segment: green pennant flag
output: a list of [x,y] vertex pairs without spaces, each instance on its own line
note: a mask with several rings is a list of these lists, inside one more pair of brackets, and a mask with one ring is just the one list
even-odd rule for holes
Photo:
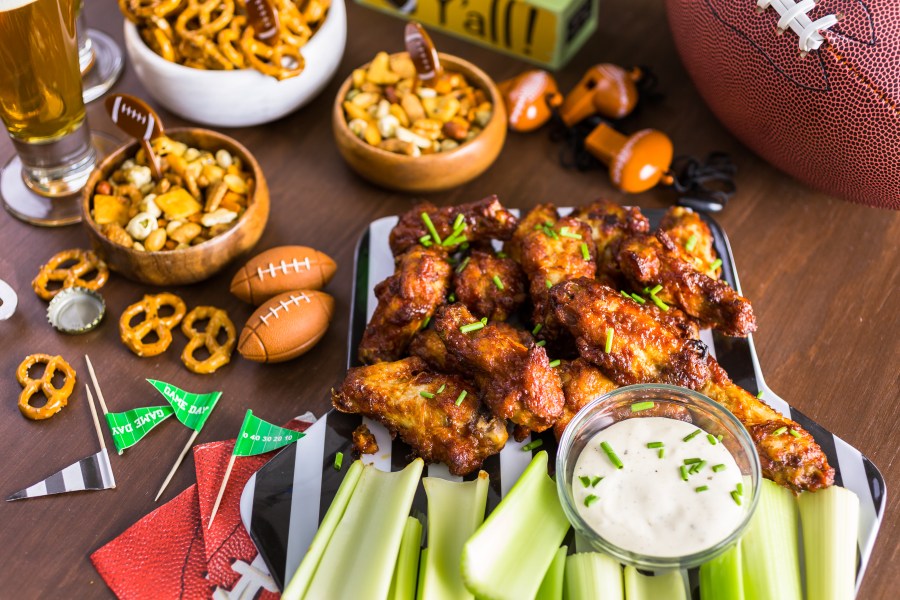
[[174,410],[169,406],[154,406],[134,409],[119,413],[107,413],[105,416],[113,438],[118,454],[122,454],[125,449],[134,445],[139,441],[157,425],[173,414]]
[[249,456],[256,455],[280,448],[297,441],[306,434],[272,424],[253,415],[252,410],[248,409],[234,447],[233,454],[237,456]]
[[204,394],[196,394],[185,391],[173,385],[160,381],[149,379],[147,381],[151,384],[164,396],[171,406],[177,419],[185,426],[196,431],[200,431],[205,423],[223,392],[212,392]]

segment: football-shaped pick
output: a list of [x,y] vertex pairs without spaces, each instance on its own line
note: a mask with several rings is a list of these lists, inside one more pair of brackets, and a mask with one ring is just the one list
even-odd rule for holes
[[310,247],[298,246],[282,246],[269,249],[250,259],[235,275],[231,283],[230,292],[241,300],[258,306],[273,297],[288,291],[297,290],[318,290],[325,286],[333,277],[337,268],[336,263],[328,256]]
[[328,327],[333,313],[334,301],[331,296],[323,292],[307,290],[298,290],[283,293],[263,303],[248,320],[241,333],[238,344],[238,351],[246,359],[257,362],[271,363],[287,361],[303,354],[313,347],[322,338]]

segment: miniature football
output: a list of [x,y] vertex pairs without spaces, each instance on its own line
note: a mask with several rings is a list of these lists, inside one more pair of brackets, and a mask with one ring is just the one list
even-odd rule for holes
[[900,2],[896,0],[710,0],[666,0],[669,22],[678,51],[695,85],[718,118],[751,149],[777,167],[809,185],[851,201],[881,207],[900,208]]
[[231,283],[230,292],[241,300],[255,305],[259,305],[277,295],[294,290],[318,290],[325,286],[335,274],[338,265],[328,256],[312,248],[301,246],[283,246],[269,249],[250,259],[235,275]]
[[151,107],[138,98],[124,94],[116,94],[108,97],[104,104],[113,122],[120,128],[137,139],[153,140],[164,133],[161,120]]
[[269,363],[282,362],[300,356],[310,349],[322,338],[328,327],[333,313],[334,301],[331,296],[322,292],[309,290],[288,291],[269,300],[260,306],[247,321],[241,333],[238,344],[238,351],[245,358],[251,361]]

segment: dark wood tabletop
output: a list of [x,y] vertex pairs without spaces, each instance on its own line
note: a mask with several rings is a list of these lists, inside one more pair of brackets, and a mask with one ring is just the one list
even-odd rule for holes
[[[859,597],[896,598],[900,521],[892,495],[900,485],[900,377],[900,213],[852,205],[802,186],[749,152],[718,123],[697,94],[680,63],[668,31],[662,2],[655,0],[607,0],[601,3],[600,29],[572,62],[556,74],[562,91],[570,89],[589,66],[599,62],[652,65],[664,97],[643,107],[627,128],[657,127],[673,137],[677,153],[703,156],[712,149],[729,152],[738,165],[738,194],[717,218],[730,238],[744,293],[752,300],[760,327],[754,338],[766,382],[784,399],[866,454],[884,473],[891,499]],[[223,390],[223,398],[196,443],[234,437],[247,407],[263,418],[277,423],[310,409],[319,416],[329,408],[329,390],[345,373],[355,242],[370,221],[408,209],[415,198],[373,187],[346,168],[333,143],[329,113],[340,80],[379,51],[401,49],[402,21],[350,4],[348,45],[335,79],[309,106],[283,119],[260,127],[225,130],[254,152],[266,174],[272,195],[272,215],[257,250],[285,244],[311,245],[335,258],[340,269],[326,290],[336,298],[335,317],[324,339],[307,355],[281,365],[259,365],[239,358],[212,376],[191,375],[180,362],[181,338],[164,355],[141,360],[120,342],[116,320],[124,308],[155,289],[113,275],[102,291],[109,309],[105,322],[90,334],[70,338],[55,332],[45,320],[46,303],[36,297],[29,286],[40,265],[58,250],[89,246],[81,225],[51,230],[27,226],[0,210],[0,276],[18,291],[19,307],[12,319],[0,322],[0,493],[4,497],[97,450],[97,442],[82,384],[89,380],[83,355],[90,355],[111,410],[125,410],[161,400],[143,380],[151,376],[193,391]],[[185,428],[168,426],[121,456],[111,455],[118,488],[0,504],[0,577],[3,597],[110,597],[110,593],[87,556],[159,505],[152,498],[190,433]],[[429,198],[439,204],[460,203],[496,193],[507,206],[526,208],[542,201],[571,206],[603,196],[648,207],[669,206],[675,196],[664,189],[628,197],[612,189],[604,172],[572,172],[559,166],[557,146],[544,133],[510,134],[500,158],[486,173],[461,188]],[[64,355],[78,372],[79,385],[67,408],[48,421],[25,420],[17,408],[16,367],[25,355],[39,352]],[[168,290],[182,295],[188,305],[213,304],[226,308],[239,328],[252,310],[227,293],[234,265],[204,283]],[[434,32],[439,49],[472,60],[499,82],[529,67],[524,62]],[[87,2],[89,22],[122,42],[122,18],[113,0]],[[115,90],[138,94],[154,104],[170,127],[185,123],[153,103],[128,64]],[[196,480],[190,454],[161,499],[167,501]],[[111,131],[100,102],[87,107],[92,128]],[[12,144],[1,136],[0,163],[12,156]]]

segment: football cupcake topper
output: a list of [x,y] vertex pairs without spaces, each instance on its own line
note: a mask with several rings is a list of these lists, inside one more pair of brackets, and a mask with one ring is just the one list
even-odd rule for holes
[[151,107],[141,100],[132,96],[124,94],[116,94],[108,97],[105,103],[108,112],[113,122],[126,134],[139,140],[147,156],[147,161],[155,180],[162,179],[162,174],[158,158],[154,153],[150,142],[164,135],[164,128],[160,118]]
[[411,22],[406,25],[404,37],[406,49],[415,66],[420,81],[430,82],[437,80],[443,72],[437,50],[429,35],[419,23]]

